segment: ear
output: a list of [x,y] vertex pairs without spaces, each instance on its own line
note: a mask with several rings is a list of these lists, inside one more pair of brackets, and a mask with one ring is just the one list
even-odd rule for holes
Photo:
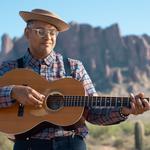
[[29,29],[27,28],[24,29],[24,34],[27,39],[29,39]]

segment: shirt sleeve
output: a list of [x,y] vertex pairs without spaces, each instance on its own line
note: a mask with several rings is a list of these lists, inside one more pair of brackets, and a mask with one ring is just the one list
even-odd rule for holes
[[82,83],[85,90],[85,95],[94,96],[92,95],[97,95],[95,88],[88,74],[83,65],[79,60],[78,63],[76,65],[72,65],[76,67],[75,68],[74,70],[75,70],[73,74],[74,78],[78,80]]
[[[11,99],[11,92],[14,85],[8,85],[10,86],[6,86],[0,87],[0,108],[3,108],[8,107],[12,105],[16,102],[14,99]],[[8,63],[6,62],[5,62],[1,64],[0,67],[0,77],[2,77],[5,73],[9,71],[16,66],[15,65],[13,62]]]
[[120,110],[120,108],[113,107],[115,108],[87,108],[87,113],[86,120],[91,123],[93,124],[100,125],[108,125],[117,124],[121,122],[126,120],[129,117],[121,115]]
[[9,86],[5,86],[0,88],[0,108],[8,107],[15,103],[15,100],[11,99],[11,91],[13,87],[13,85]]
[[[91,123],[93,124],[100,125],[108,125],[117,124],[121,122],[126,120],[129,117],[123,116],[122,116],[120,112],[120,108],[107,108],[90,107],[86,108],[87,115],[86,116],[86,120]],[[91,80],[82,63],[80,61],[76,67],[75,78],[80,81],[81,81],[84,87],[86,95],[91,96],[97,96],[97,94],[94,86]]]

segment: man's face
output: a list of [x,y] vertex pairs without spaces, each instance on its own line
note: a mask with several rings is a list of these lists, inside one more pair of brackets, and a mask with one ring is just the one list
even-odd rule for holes
[[41,21],[33,21],[31,25],[32,26],[27,27],[25,31],[25,34],[29,43],[29,47],[31,52],[33,56],[39,59],[44,58],[51,53],[51,52],[55,46],[56,42],[56,40],[58,33],[57,29],[52,25]]

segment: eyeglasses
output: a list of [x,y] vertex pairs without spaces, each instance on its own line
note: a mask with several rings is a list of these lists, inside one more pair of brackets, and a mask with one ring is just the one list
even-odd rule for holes
[[40,29],[36,28],[30,28],[31,30],[36,31],[37,35],[41,38],[42,38],[48,35],[53,36],[57,36],[58,35],[58,31],[54,29],[46,29],[38,28]]

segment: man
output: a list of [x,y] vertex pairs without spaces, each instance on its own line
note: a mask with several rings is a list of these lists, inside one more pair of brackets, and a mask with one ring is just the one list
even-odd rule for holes
[[[27,24],[27,25],[24,31],[25,37],[27,38],[29,45],[28,51],[22,59],[24,69],[25,68],[29,68],[33,70],[38,73],[45,78],[50,81],[57,80],[65,77],[64,61],[62,56],[54,51],[53,50],[55,46],[57,37],[59,33],[65,31],[69,29],[69,25],[66,23],[53,13],[43,10],[39,9],[35,9],[30,12],[21,11],[20,15],[24,20]],[[36,132],[31,131],[30,133],[26,134],[27,133],[16,135],[14,150],[75,150],[86,150],[86,146],[84,142],[84,139],[88,133],[87,127],[83,121],[69,130],[59,126],[53,126],[49,124],[36,130]],[[107,125],[116,124],[120,122],[125,121],[130,114],[140,114],[150,109],[150,105],[147,100],[143,98],[145,96],[141,93],[135,96],[132,93],[131,98],[131,108],[121,107],[123,108],[101,108],[87,107],[85,111],[86,113],[86,117],[85,119],[91,123],[99,125]],[[0,88],[0,107],[7,107],[11,106],[15,103],[18,102],[24,105],[31,105],[34,107],[42,107],[45,97],[46,96],[42,94],[28,86],[18,85],[8,85]],[[83,84],[85,91],[86,95],[93,96],[97,95],[93,85],[90,79],[81,62],[77,60],[68,59],[69,65],[71,72],[72,77],[78,80]],[[0,76],[4,75],[6,72],[18,67],[18,61],[9,61],[3,63],[0,67]]]

